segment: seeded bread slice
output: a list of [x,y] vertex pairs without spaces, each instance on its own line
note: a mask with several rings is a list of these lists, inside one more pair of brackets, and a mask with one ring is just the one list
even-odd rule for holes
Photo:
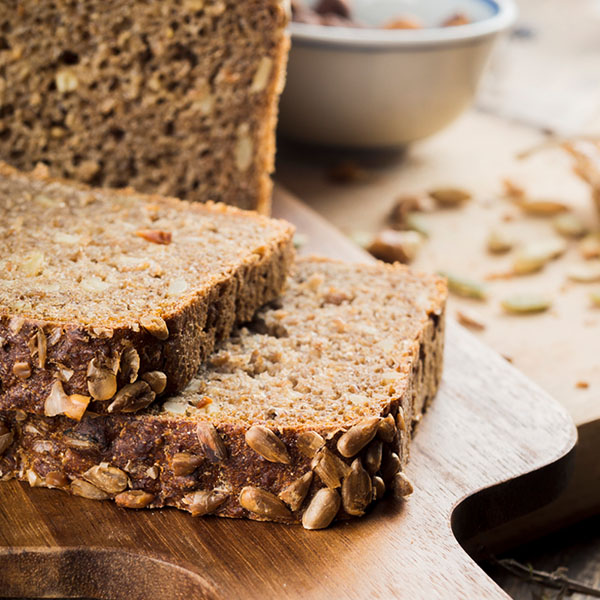
[[268,214],[270,207],[275,147],[275,129],[278,99],[283,86],[289,43],[286,27],[288,19],[285,0],[166,0],[143,2],[128,0],[99,0],[73,1],[3,0],[0,39],[0,158],[23,170],[31,170],[37,162],[45,162],[53,175],[75,179],[97,186],[117,188],[129,185],[144,193],[156,193],[198,201],[219,201]]
[[95,412],[134,412],[150,404],[158,394],[179,392],[187,385],[217,342],[228,337],[235,324],[250,320],[257,308],[281,294],[293,256],[293,229],[289,224],[219,204],[199,205],[163,197],[138,195],[128,190],[114,191],[94,189],[48,177],[43,168],[26,175],[0,163],[0,409],[17,409],[49,416],[65,414],[78,420],[88,406]]
[[211,358],[183,393],[135,415],[85,416],[77,425],[63,417],[47,418],[8,412],[0,413],[0,478],[18,477],[34,486],[55,487],[87,498],[115,500],[118,505],[131,508],[174,506],[192,513],[301,523],[309,529],[325,527],[335,518],[358,516],[391,485],[402,496],[410,491],[410,484],[400,471],[408,457],[408,446],[413,429],[436,392],[441,377],[444,328],[445,283],[436,277],[417,274],[404,267],[380,264],[358,266],[313,259],[299,261],[282,300],[260,311],[250,326],[239,329]]

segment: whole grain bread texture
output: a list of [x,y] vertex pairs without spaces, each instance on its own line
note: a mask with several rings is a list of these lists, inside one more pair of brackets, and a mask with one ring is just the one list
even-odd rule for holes
[[228,337],[234,325],[250,320],[258,308],[280,295],[293,259],[293,229],[289,224],[220,204],[198,204],[155,196],[143,196],[128,190],[110,191],[50,178],[43,167],[27,175],[0,163],[0,409],[16,409],[48,416],[65,415],[78,420],[87,408],[99,413],[134,412],[150,404],[159,395],[180,392],[191,380],[216,343]]
[[0,158],[22,170],[30,170],[39,162],[45,162],[54,176],[76,179],[95,186],[118,188],[130,186],[141,192],[173,196],[196,201],[219,201],[268,214],[270,207],[278,98],[282,90],[289,43],[285,28],[289,17],[283,0],[168,0],[145,2],[126,0],[56,0],[47,3],[36,0],[3,0],[0,18]]
[[334,520],[360,516],[390,488],[401,497],[411,492],[411,485],[401,471],[407,460],[412,432],[436,392],[441,377],[444,331],[445,281],[415,273],[400,265],[351,265],[316,259],[299,260],[283,298],[258,312],[251,324],[237,330],[231,339],[223,343],[183,393],[132,415],[84,416],[78,424],[63,417],[46,418],[15,411],[0,411],[0,479],[20,478],[34,486],[54,487],[85,498],[114,500],[119,506],[133,508],[173,506],[198,516],[207,514],[303,524],[308,529],[322,529]]

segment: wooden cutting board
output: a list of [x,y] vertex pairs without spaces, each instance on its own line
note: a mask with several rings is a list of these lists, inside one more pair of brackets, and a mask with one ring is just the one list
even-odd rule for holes
[[[562,489],[569,473],[576,431],[565,410],[500,357],[450,320],[447,333],[446,366],[441,390],[416,435],[407,472],[415,485],[415,494],[402,504],[386,499],[364,518],[315,533],[297,527],[217,518],[196,519],[172,509],[134,512],[118,508],[111,503],[90,501],[12,481],[0,484],[0,596],[105,598],[109,600],[215,598],[427,598],[507,598],[503,591],[493,583],[462,548],[455,536],[474,553],[486,552],[486,547],[472,545],[486,531],[547,501]],[[311,240],[304,250],[352,260],[364,260],[364,254],[298,201],[280,192],[276,201],[276,213],[291,220]]]

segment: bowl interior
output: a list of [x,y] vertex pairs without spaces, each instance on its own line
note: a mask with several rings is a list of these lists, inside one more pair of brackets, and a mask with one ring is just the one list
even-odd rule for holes
[[[438,27],[444,20],[457,13],[461,13],[465,15],[473,22],[483,21],[497,14],[500,9],[494,0],[351,0],[354,18],[366,24],[378,27],[394,19],[401,17],[415,17],[426,27]],[[318,0],[306,0],[305,5],[314,6]]]

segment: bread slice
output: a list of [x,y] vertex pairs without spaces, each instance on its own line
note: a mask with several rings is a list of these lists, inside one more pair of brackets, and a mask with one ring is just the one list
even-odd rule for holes
[[251,319],[257,308],[280,295],[293,257],[293,228],[288,224],[220,204],[201,205],[155,196],[142,196],[126,190],[116,191],[100,190],[49,178],[42,168],[29,175],[0,164],[0,409],[17,409],[49,416],[63,414],[79,419],[89,403],[94,412],[133,412],[151,403],[157,394],[182,391],[217,342],[228,337],[234,325]]
[[239,329],[212,357],[182,394],[134,415],[86,416],[77,425],[65,418],[47,418],[8,412],[0,413],[1,478],[17,477],[35,486],[55,487],[87,498],[116,500],[117,505],[132,508],[174,506],[192,513],[301,523],[309,529],[325,527],[334,519],[362,515],[372,500],[381,498],[385,487],[394,486],[401,496],[410,491],[410,485],[399,471],[408,459],[408,443],[415,424],[436,392],[441,376],[444,327],[445,283],[436,277],[417,274],[400,265],[350,265],[315,259],[299,261],[282,301],[260,311],[250,326]]
[[246,0],[238,3],[219,0],[165,0],[146,2],[126,0],[88,0],[74,4],[70,1],[11,0],[3,5],[0,36],[0,158],[22,170],[30,170],[40,161],[48,165],[52,175],[80,180],[92,185],[116,188],[130,186],[145,193],[157,193],[198,201],[221,201],[247,209],[269,212],[274,151],[274,137],[278,98],[282,87],[289,43],[285,28],[288,20],[284,0]]

